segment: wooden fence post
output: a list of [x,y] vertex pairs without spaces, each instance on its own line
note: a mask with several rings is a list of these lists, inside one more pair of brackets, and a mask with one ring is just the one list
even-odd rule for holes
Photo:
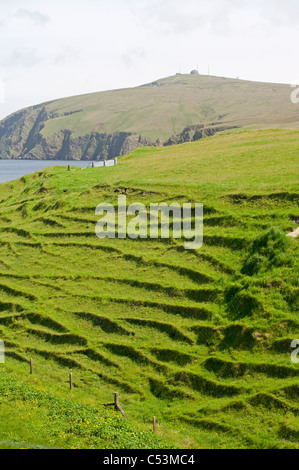
[[156,433],[156,418],[154,415],[153,420],[153,432]]
[[68,165],[68,171],[71,171],[71,167],[72,166]]
[[69,376],[69,380],[70,390],[74,389],[73,388],[73,383],[72,372],[70,372]]
[[30,374],[33,375],[33,359],[30,359]]
[[119,398],[118,393],[114,393],[114,407],[116,411],[120,411],[125,418],[128,419],[128,418],[126,414],[122,408],[119,403]]
[[118,393],[114,393],[114,402],[115,410],[118,411],[119,406],[119,402]]
[[122,408],[119,403],[119,396],[117,392],[115,392],[114,395],[114,402],[112,403],[107,403],[102,406],[114,406],[115,411],[120,411],[125,418],[128,419],[128,417]]

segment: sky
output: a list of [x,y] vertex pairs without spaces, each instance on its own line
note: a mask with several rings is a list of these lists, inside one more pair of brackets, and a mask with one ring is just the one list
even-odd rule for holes
[[0,119],[24,107],[63,97],[105,90],[137,86],[161,78],[198,69],[198,73],[268,82],[298,84],[299,72],[298,50],[299,38],[299,0],[101,0],[0,0]]

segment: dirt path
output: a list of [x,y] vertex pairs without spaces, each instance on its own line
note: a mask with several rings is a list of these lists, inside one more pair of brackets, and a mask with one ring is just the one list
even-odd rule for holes
[[297,238],[299,235],[299,226],[297,229],[287,234],[287,236],[294,238]]

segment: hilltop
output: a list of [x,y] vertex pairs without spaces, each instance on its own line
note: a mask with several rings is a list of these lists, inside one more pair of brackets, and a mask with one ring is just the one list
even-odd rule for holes
[[125,154],[141,146],[156,146],[169,145],[197,140],[224,130],[247,127],[268,128],[299,128],[297,108],[290,100],[291,89],[288,85],[253,82],[242,80],[192,74],[167,77],[135,88],[122,89],[77,96],[52,101],[21,110],[9,116],[0,123],[0,159],[23,158],[27,159],[100,160]]
[[[119,391],[121,403],[131,422],[150,430],[152,417],[157,416],[159,435],[171,445],[182,448],[298,448],[298,428],[299,367],[291,362],[291,342],[299,336],[298,307],[298,240],[285,236],[297,226],[294,221],[299,215],[298,157],[299,147],[298,131],[282,130],[242,130],[172,147],[139,149],[120,158],[118,166],[88,169],[53,167],[0,186],[0,337],[6,344],[6,364],[0,368],[37,388],[64,399],[70,396],[67,380],[71,368],[74,380],[73,402],[98,408],[99,404],[109,402],[113,392]],[[96,206],[103,201],[116,205],[118,194],[127,193],[127,203],[142,202],[148,207],[152,202],[200,202],[204,204],[204,245],[198,250],[185,250],[181,239],[97,239],[95,235]],[[20,431],[17,427],[24,411],[17,404],[9,410],[11,421],[15,423],[10,441],[20,441]],[[29,375],[29,358],[34,360],[34,376]],[[0,442],[8,439],[0,429]],[[38,429],[38,413],[34,410],[35,424]],[[9,399],[4,393],[2,399],[6,407]]]

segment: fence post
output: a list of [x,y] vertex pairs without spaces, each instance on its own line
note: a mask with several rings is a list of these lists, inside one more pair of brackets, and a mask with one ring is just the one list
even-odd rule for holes
[[74,389],[73,388],[73,381],[72,372],[70,372],[69,376],[69,380],[70,390]]
[[33,375],[33,360],[31,357],[30,362],[30,374]]
[[153,432],[156,433],[156,418],[154,415],[153,420]]
[[118,411],[119,406],[119,402],[118,393],[114,393],[114,402],[115,410]]
[[71,171],[71,167],[68,163],[68,171]]
[[0,363],[5,363],[5,345],[3,341],[1,339],[0,341]]
[[95,166],[95,162],[93,160],[92,162],[92,168],[96,167]]
[[115,158],[114,161],[114,165],[117,165],[117,158]]

